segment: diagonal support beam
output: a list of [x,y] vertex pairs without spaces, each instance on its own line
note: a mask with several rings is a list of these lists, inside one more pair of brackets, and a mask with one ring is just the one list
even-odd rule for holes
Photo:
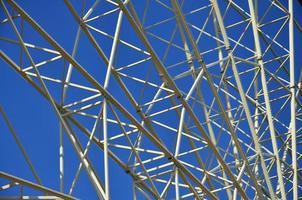
[[24,179],[19,178],[10,174],[0,171],[0,177],[3,178],[10,180],[14,182],[16,182],[22,185],[35,189],[45,193],[53,195],[63,199],[70,200],[76,200],[77,198],[70,196],[60,192],[54,190],[40,185],[35,183],[33,183]]
[[42,185],[42,182],[35,169],[33,164],[28,155],[23,145],[22,144],[20,139],[17,134],[15,130],[6,113],[2,107],[0,105],[0,112],[4,119],[4,120],[8,127],[15,140],[15,141],[20,149],[26,161],[29,166],[32,173],[39,185]]

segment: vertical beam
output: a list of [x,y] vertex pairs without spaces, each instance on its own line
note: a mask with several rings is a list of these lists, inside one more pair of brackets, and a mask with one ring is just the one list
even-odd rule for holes
[[257,58],[260,68],[261,80],[263,91],[267,116],[270,132],[274,155],[275,155],[277,170],[277,175],[281,193],[282,199],[286,199],[286,196],[281,168],[280,156],[279,155],[278,148],[275,131],[270,103],[270,99],[269,98],[267,85],[265,72],[262,55],[261,50],[260,42],[258,34],[258,29],[257,20],[255,16],[255,12],[253,0],[248,0],[251,17],[252,23],[253,32]]
[[62,125],[60,122],[59,129],[59,171],[60,187],[60,192],[63,192],[64,190],[64,144],[63,129]]
[[[185,111],[186,111],[185,107],[183,107],[181,111],[181,113],[178,130],[177,135],[177,139],[175,151],[174,155],[177,159],[178,156],[181,142],[182,132],[184,124]],[[193,92],[198,85],[200,81],[203,76],[203,70],[200,70],[200,71],[192,86],[185,99],[185,101],[188,101],[190,98]],[[179,174],[177,166],[175,169],[175,186],[176,196],[176,200],[179,200]]]
[[[108,141],[107,122],[107,102],[106,98],[104,98],[103,103],[103,131],[104,151],[104,168],[105,184],[106,200],[109,200],[109,177],[108,158]],[[120,10],[119,14],[116,27],[114,38],[113,42],[110,56],[107,70],[104,84],[104,88],[105,90],[108,88],[112,69],[118,43],[120,32],[122,22],[123,12],[121,11]]]
[[[254,88],[254,93],[255,105],[254,122],[254,126],[256,134],[258,135],[259,127],[259,97],[258,93],[259,89],[258,82],[259,77],[258,76],[258,69],[255,69],[255,79],[253,84]],[[254,0],[255,11],[255,15],[257,21],[258,19],[258,0]],[[257,179],[259,176],[259,166],[258,162],[256,163],[255,164],[255,172]],[[255,58],[255,63],[257,62],[257,58]],[[255,47],[256,49],[256,46]]]
[[292,158],[293,180],[293,200],[297,200],[298,198],[298,186],[297,165],[297,156],[296,129],[296,120],[295,99],[295,74],[294,53],[294,21],[293,14],[294,16],[293,9],[293,0],[289,0],[288,2],[289,20],[289,47],[290,77],[290,82],[291,104],[291,123],[290,128],[291,134],[291,138],[292,146],[291,144],[292,152]]
[[[249,109],[246,97],[243,88],[235,61],[226,31],[220,12],[218,5],[216,0],[212,0],[212,1],[218,21],[220,25],[221,30],[224,40],[226,48],[230,56],[232,63],[232,68],[235,79],[243,106],[247,119],[250,130],[252,134],[252,136],[256,151],[259,156],[265,180],[267,184],[271,198],[274,198],[275,195],[272,186],[268,172],[262,153],[261,147],[259,141],[259,139],[256,133],[252,118],[251,117],[250,109]],[[259,190],[258,182],[256,180],[255,185],[255,187],[257,191],[259,198],[263,198],[262,190]]]
[[[234,124],[234,120],[232,115],[230,98],[228,94],[225,93],[225,96],[227,108],[227,113],[229,117],[232,124]],[[220,39],[219,31],[220,32],[219,26],[217,20],[215,16],[215,12],[212,12],[213,17],[213,21],[215,33],[216,38]],[[219,62],[220,67],[222,73],[224,70],[227,66],[222,66],[224,65],[222,49],[220,47],[218,50],[218,57],[221,62]],[[236,166],[239,165],[240,162],[238,158],[238,151],[235,145],[234,140],[232,140],[233,149],[233,153],[235,158]],[[227,191],[228,199],[232,199],[233,198],[232,195],[231,188],[228,188]],[[216,40],[217,47],[219,47],[222,45],[220,41],[218,40]],[[228,90],[227,85],[224,80],[223,83],[225,90]],[[224,174],[223,172],[223,177],[226,178],[225,172]],[[225,180],[225,185],[227,186],[228,184]],[[237,190],[234,190],[234,192],[236,191],[237,193]],[[223,73],[222,76],[224,75]],[[228,63],[227,64],[228,66]]]
[[64,142],[63,131],[63,127],[61,123],[60,122],[59,133],[59,171],[60,175],[59,173],[60,185],[60,192],[64,192]]

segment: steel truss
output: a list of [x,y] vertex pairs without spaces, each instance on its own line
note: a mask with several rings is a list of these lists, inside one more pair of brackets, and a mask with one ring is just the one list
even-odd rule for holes
[[[297,79],[302,70],[297,61],[301,59],[296,52],[300,48],[295,42],[302,32],[299,22],[294,19],[294,1],[268,0],[261,1],[253,0],[238,1],[228,0],[192,1],[179,0],[163,1],[159,0],[131,1],[94,0],[80,9],[69,0],[64,0],[65,5],[77,24],[77,30],[72,53],[68,52],[54,39],[20,6],[14,0],[0,0],[3,17],[0,24],[15,35],[0,35],[0,42],[12,46],[19,51],[20,57],[1,47],[0,58],[47,100],[58,117],[60,128],[58,135],[60,139],[58,179],[61,187],[55,190],[44,186],[13,125],[14,117],[10,119],[1,107],[0,111],[4,120],[28,164],[36,182],[32,182],[1,171],[0,178],[8,180],[8,184],[1,186],[0,192],[15,187],[28,187],[41,192],[41,196],[35,197],[28,194],[20,195],[25,199],[77,199],[73,195],[81,171],[85,170],[96,193],[100,199],[110,199],[111,165],[116,164],[133,179],[133,200],[142,197],[149,199],[297,199],[302,196],[302,155],[301,149],[302,117],[301,76]],[[70,186],[66,184],[64,134],[69,139],[79,159],[77,171]],[[94,66],[80,59],[81,40],[93,48],[100,66]],[[96,145],[101,156],[104,171],[98,170],[89,155],[90,147]],[[24,28],[38,36],[37,41],[26,40]],[[111,18],[116,24],[102,24],[103,18]],[[59,77],[53,64],[61,66]],[[88,138],[85,144],[78,135],[84,135]],[[105,41],[110,43],[109,48]]]

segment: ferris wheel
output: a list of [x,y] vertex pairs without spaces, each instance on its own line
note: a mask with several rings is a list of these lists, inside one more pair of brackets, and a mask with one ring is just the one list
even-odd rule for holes
[[169,0],[95,0],[27,1],[0,0],[0,114],[0,199],[203,199],[302,199],[302,8],[298,1],[292,0]]

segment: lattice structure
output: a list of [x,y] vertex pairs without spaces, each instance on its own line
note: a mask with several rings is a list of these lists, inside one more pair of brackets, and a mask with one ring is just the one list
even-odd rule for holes
[[[30,181],[6,172],[0,172],[0,177],[8,183],[0,186],[2,194],[16,187],[27,188],[41,192],[14,194],[26,198],[65,199],[86,198],[75,194],[81,173],[87,173],[91,184],[99,199],[108,199],[117,191],[110,190],[114,174],[113,165],[126,172],[133,182],[132,199],[297,199],[302,197],[301,150],[302,116],[301,79],[301,50],[302,29],[293,14],[294,5],[299,6],[298,1],[288,0],[201,0],[163,0],[127,1],[115,0],[74,1],[64,0],[67,15],[72,16],[72,23],[76,24],[77,31],[70,31],[70,36],[64,39],[73,44],[72,50],[64,47],[64,42],[58,42],[31,16],[30,3],[34,5],[36,1],[28,1],[26,6],[19,5],[13,0],[1,0],[1,30],[0,34],[2,67],[9,67],[25,79],[24,84],[28,84],[46,99],[59,119],[60,131],[54,131],[60,139],[58,161],[60,169],[56,178],[61,187],[50,189],[41,179],[24,146],[13,125],[19,116],[11,116],[2,109],[1,114],[31,170],[35,181]],[[71,176],[66,166],[67,154],[63,139],[73,146],[78,159],[70,162],[78,168]],[[90,153],[92,147],[96,150],[101,167],[96,167],[96,159]],[[43,9],[55,1],[48,1]],[[67,184],[66,179],[71,179],[72,183]]]

